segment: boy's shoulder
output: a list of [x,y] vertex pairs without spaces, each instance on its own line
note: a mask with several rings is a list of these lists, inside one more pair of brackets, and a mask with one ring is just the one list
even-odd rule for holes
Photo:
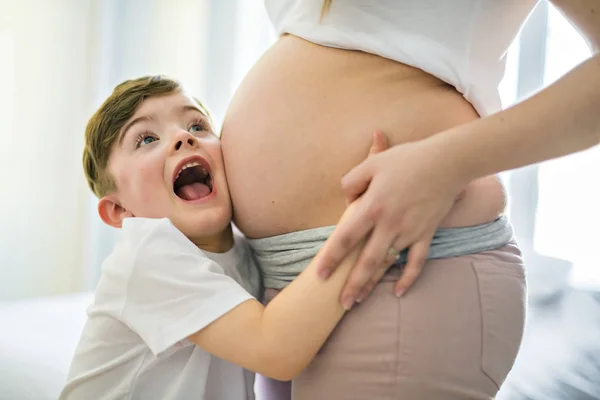
[[206,254],[179,230],[172,223],[168,218],[144,218],[134,217],[124,219],[123,224],[111,256],[125,262],[126,260],[134,265],[145,264],[154,260],[167,258],[173,262],[176,255],[190,257],[197,259],[207,259]]
[[244,236],[240,234],[234,233],[234,247],[225,253],[216,253],[204,252],[205,256],[215,262],[223,269],[225,274],[233,278],[243,287],[256,298],[260,298],[260,294],[262,290],[259,270],[258,265],[252,252],[249,244]]
[[223,274],[223,268],[212,261],[166,218],[161,219],[141,218],[134,217],[124,219],[122,228],[119,233],[114,247],[112,251],[102,264],[100,281],[97,290],[108,284],[123,284],[129,281],[134,277],[139,278],[157,271],[166,274],[175,272],[171,269],[177,264],[177,271],[183,271],[182,267],[194,268],[202,264],[207,271]]
[[235,234],[233,248],[224,253],[213,253],[199,249],[195,244],[173,225],[169,219],[165,218],[161,219],[139,218],[125,218],[118,240],[112,253],[104,262],[102,275],[109,275],[122,281],[129,281],[134,277],[139,278],[154,272],[160,272],[166,278],[176,271],[172,269],[177,265],[176,273],[182,273],[200,268],[207,272],[227,275],[235,280],[250,293],[258,299],[261,289],[260,276],[257,265],[246,239],[241,235]]
[[124,219],[119,242],[133,247],[140,246],[154,248],[158,241],[162,246],[155,248],[158,250],[164,249],[164,246],[171,251],[173,246],[181,250],[187,250],[199,254],[203,253],[179,230],[178,230],[168,218],[146,218],[134,217]]

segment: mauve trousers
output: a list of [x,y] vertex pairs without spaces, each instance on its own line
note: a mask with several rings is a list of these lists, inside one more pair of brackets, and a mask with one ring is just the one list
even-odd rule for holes
[[[257,376],[257,400],[366,400],[387,399],[410,400],[476,400],[493,399],[513,365],[521,342],[525,320],[526,290],[524,266],[517,244],[511,243],[499,249],[451,258],[428,260],[415,284],[401,299],[396,298],[393,293],[393,287],[402,270],[398,267],[391,268],[366,301],[356,305],[343,318],[310,365],[292,382],[278,382],[261,376]],[[273,297],[278,291],[268,289],[266,295],[267,300]]]

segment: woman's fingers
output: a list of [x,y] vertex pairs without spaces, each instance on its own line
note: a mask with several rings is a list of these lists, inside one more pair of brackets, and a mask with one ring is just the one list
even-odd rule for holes
[[352,169],[342,178],[341,183],[342,189],[344,193],[347,206],[354,201],[366,191],[371,181],[373,174],[371,166],[368,161],[373,157],[370,157]]
[[380,134],[375,132],[369,158],[352,170],[342,179],[342,187],[348,199],[357,199],[350,206],[360,202],[361,207],[349,222],[340,224],[343,228],[337,232],[337,239],[331,243],[331,255],[327,261],[333,264],[338,263],[347,250],[364,239],[366,234],[372,233],[343,291],[342,300],[346,306],[358,298],[362,299],[369,290],[365,286],[370,282],[381,277],[381,265],[392,244],[394,249],[391,253],[396,254],[404,249],[409,248],[407,265],[395,287],[396,294],[401,295],[411,287],[423,268],[434,233],[443,218],[452,207],[461,189],[465,187],[465,177],[452,171],[453,166],[439,154],[444,154],[443,144],[428,139],[396,146],[376,154],[381,139]]
[[[348,208],[332,235],[326,243],[318,260],[318,275],[325,279],[329,277],[331,273],[350,251],[370,232],[372,225],[372,219],[369,219],[369,210],[361,207],[357,204],[349,205],[354,201],[366,190],[371,180],[371,174],[369,166],[362,163],[350,172],[349,184],[346,187],[342,184],[346,196]],[[384,133],[380,130],[375,130],[372,136],[372,143],[367,156],[372,156],[388,149],[388,142]],[[353,210],[349,210],[352,206]]]
[[413,284],[419,275],[426,261],[431,241],[431,238],[414,243],[410,248],[408,254],[408,260],[401,277],[395,286],[394,293],[399,297],[403,295]]
[[[342,179],[342,189],[345,195],[346,205],[348,205],[354,201],[366,191],[372,179],[372,170],[370,164],[365,160],[346,174]],[[372,157],[388,149],[389,148],[388,141],[384,133],[380,130],[374,130],[372,137],[372,143],[367,156],[367,160]]]
[[376,282],[374,279],[371,279],[365,286],[359,295],[356,300],[356,303],[360,303],[364,301],[370,294],[376,285],[377,280]]
[[387,256],[385,264],[378,268],[370,280],[366,285],[357,299],[356,302],[360,303],[364,301],[368,297],[390,267],[394,264],[397,259],[396,257]]
[[[420,274],[425,263],[426,263],[431,239],[427,239],[414,244],[409,250],[408,262],[405,268],[405,272],[399,281],[395,286],[395,292],[398,297],[402,296],[415,281]],[[357,303],[361,303],[368,297],[387,271],[394,263],[397,259],[388,255],[384,264],[377,268],[371,278],[362,289],[356,300]],[[403,239],[399,239],[394,246],[400,248],[405,247]],[[407,269],[409,272],[405,273]]]
[[372,144],[368,154],[368,157],[379,153],[388,149],[389,145],[386,137],[384,133],[380,130],[374,130],[372,137]]
[[367,161],[363,161],[362,163],[355,167],[342,178],[342,189],[346,199],[346,203],[349,204],[356,200],[361,195],[367,190],[372,177],[372,171]]

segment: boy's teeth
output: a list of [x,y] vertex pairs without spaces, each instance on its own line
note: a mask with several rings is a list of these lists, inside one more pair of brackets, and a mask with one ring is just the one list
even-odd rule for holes
[[177,179],[183,170],[184,170],[190,167],[198,166],[201,165],[197,162],[190,162],[182,166],[177,175],[175,179]]

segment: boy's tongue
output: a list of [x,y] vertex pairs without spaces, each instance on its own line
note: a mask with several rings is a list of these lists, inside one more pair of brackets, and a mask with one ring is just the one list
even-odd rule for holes
[[190,201],[197,200],[204,197],[208,196],[211,192],[210,188],[206,185],[198,182],[195,182],[190,184],[182,186],[178,191],[177,195],[185,200]]

